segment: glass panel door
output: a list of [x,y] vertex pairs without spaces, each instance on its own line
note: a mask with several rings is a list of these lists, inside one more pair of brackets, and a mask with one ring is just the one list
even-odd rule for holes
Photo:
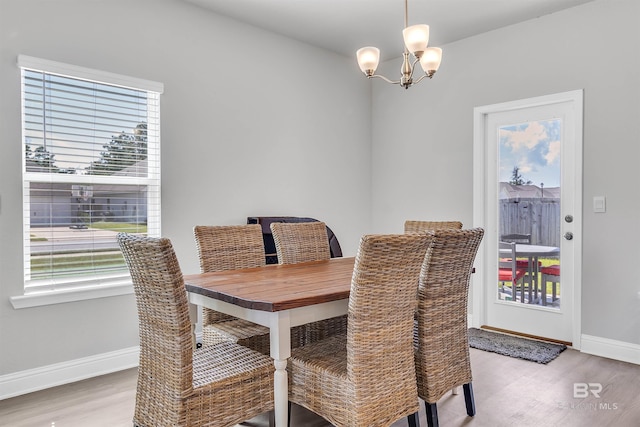
[[538,305],[559,309],[561,302],[561,285],[559,273],[560,241],[561,150],[563,130],[563,121],[559,118],[546,119],[502,125],[497,128],[499,161],[498,204],[498,238],[500,242],[515,243],[515,262],[510,254],[500,253],[500,279],[511,277],[512,281],[500,280],[498,284],[498,300]]
[[476,258],[478,270],[473,279],[473,325],[562,341],[579,348],[580,330],[580,299],[582,188],[582,91],[573,91],[475,108],[474,163],[474,226],[485,228],[485,237]]

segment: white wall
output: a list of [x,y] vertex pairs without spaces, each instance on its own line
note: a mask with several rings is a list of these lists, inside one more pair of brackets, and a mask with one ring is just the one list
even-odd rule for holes
[[[640,345],[640,281],[636,268],[640,259],[640,198],[638,194],[637,164],[640,157],[640,141],[635,126],[640,118],[640,25],[640,3],[636,0],[601,0],[450,44],[445,46],[442,66],[434,78],[406,91],[375,81],[373,97],[373,188],[372,223],[374,229],[387,232],[401,231],[404,219],[457,219],[472,227],[473,107],[584,88],[584,112],[582,334]],[[592,211],[592,196],[607,196],[607,213],[597,215]],[[398,68],[399,60],[382,64],[392,72]]]
[[[14,310],[8,297],[22,294],[22,280],[20,78],[15,59],[21,54],[162,82],[166,88],[161,100],[162,126],[162,234],[172,239],[183,270],[188,274],[199,271],[192,231],[195,224],[240,224],[252,215],[289,215],[310,216],[326,221],[338,237],[345,255],[354,255],[360,235],[370,229],[370,94],[367,81],[354,71],[352,60],[211,14],[185,2],[170,0],[68,0],[64,1],[2,0],[0,7],[0,219],[0,376],[133,347],[138,344],[136,306],[132,295]],[[242,46],[256,46],[256,50],[237,49]]]

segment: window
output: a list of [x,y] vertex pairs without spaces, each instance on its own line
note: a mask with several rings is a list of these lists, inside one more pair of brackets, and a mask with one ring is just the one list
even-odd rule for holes
[[159,98],[163,89],[162,84],[20,55],[17,61],[22,73],[24,266],[25,295],[47,291],[65,291],[129,283],[127,269],[116,241],[116,234],[121,231],[156,236],[160,236],[160,123]]

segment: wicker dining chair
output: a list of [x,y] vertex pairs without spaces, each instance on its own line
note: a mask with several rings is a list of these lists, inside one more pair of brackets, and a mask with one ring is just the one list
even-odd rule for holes
[[415,233],[439,229],[461,229],[463,225],[461,221],[430,221],[410,220],[406,220],[404,224],[404,233]]
[[293,223],[275,222],[270,225],[276,249],[279,264],[292,264],[310,261],[327,260],[331,258],[327,231],[325,222],[320,221],[308,222]]
[[273,362],[269,357],[243,346],[230,342],[224,342],[194,350],[188,304],[182,273],[170,240],[165,238],[152,238],[119,233],[117,239],[131,275],[137,305],[139,321],[140,353],[135,407],[133,425],[137,427],[178,426],[186,427],[203,426],[219,427],[235,425],[274,408],[273,393]]
[[[204,273],[236,269],[260,267],[266,265],[262,232],[260,225],[256,224],[249,225],[195,226],[193,230],[196,243],[201,272]],[[203,345],[215,344],[221,341],[232,341],[251,348],[269,356],[269,349],[270,341],[268,328],[260,325],[203,307],[202,336]]]
[[[292,264],[311,261],[330,260],[330,251],[327,231],[325,222],[317,221],[318,222],[285,223],[275,222],[270,225],[276,249],[279,264]],[[297,337],[299,331],[304,331],[304,340],[301,345],[313,342],[338,334],[346,334],[347,316],[343,315],[302,325],[302,330],[293,328]]]
[[[406,220],[404,224],[404,230],[405,234],[410,233],[421,233],[427,231],[445,229],[462,229],[463,225],[461,221],[435,221],[413,220]],[[452,394],[458,394],[457,387],[452,390]]]
[[[472,376],[469,352],[467,317],[469,283],[476,254],[484,234],[484,230],[480,228],[462,230],[446,229],[434,231],[432,249],[420,276],[418,293],[417,326],[414,331],[415,365],[419,396],[425,403],[427,421],[429,427],[438,426],[437,401],[448,391],[462,385],[464,393],[467,412],[469,416],[475,416],[475,406],[472,387]],[[409,417],[409,426],[417,425],[417,415]]]
[[348,309],[348,330],[346,335],[336,335],[293,350],[288,364],[290,401],[315,412],[337,427],[388,426],[397,420],[416,412],[419,408],[413,352],[413,320],[417,302],[416,297],[419,275],[433,238],[429,234],[407,235],[366,235],[361,238],[352,278]]

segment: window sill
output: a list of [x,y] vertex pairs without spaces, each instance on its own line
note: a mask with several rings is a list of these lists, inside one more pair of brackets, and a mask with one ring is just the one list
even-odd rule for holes
[[130,279],[129,280],[105,285],[76,288],[60,290],[51,290],[28,293],[24,295],[10,297],[10,301],[14,309],[19,309],[58,304],[93,299],[109,297],[122,295],[133,294],[133,288]]

